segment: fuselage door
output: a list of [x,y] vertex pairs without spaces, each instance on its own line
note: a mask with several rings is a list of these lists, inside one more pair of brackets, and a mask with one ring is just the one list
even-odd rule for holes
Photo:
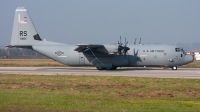
[[180,55],[179,53],[178,59],[181,63],[183,60],[183,53],[181,53]]

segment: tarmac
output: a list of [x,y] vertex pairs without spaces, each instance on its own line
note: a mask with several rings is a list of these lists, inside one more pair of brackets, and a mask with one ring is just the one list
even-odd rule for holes
[[79,75],[98,76],[121,76],[140,77],[145,77],[164,78],[183,78],[200,79],[200,69],[198,68],[178,68],[178,70],[172,70],[168,68],[135,68],[131,67],[125,68],[119,68],[116,70],[98,70],[94,67],[0,67],[0,74],[16,74],[35,75]]

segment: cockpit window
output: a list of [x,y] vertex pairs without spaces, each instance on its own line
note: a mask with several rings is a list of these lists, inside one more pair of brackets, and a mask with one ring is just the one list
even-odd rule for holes
[[175,48],[175,51],[178,52],[183,52],[183,54],[187,54],[186,53],[183,49],[184,48]]
[[181,48],[175,48],[175,51],[178,52],[183,52],[183,49]]

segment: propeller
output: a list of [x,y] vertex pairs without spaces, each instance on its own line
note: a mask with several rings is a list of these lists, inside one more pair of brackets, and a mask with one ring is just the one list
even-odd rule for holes
[[126,37],[125,38],[124,52],[125,56],[128,50],[131,50],[129,49],[131,48],[127,47],[128,41],[126,41]]
[[128,41],[126,41],[126,36],[125,39],[125,45],[123,47],[123,43],[121,41],[121,35],[120,37],[120,41],[118,41],[118,52],[121,56],[122,52],[122,49],[125,56],[127,52],[127,51],[131,49],[128,47],[127,48]]
[[123,43],[121,43],[121,35],[120,37],[120,41],[118,41],[118,43],[121,47]]
[[122,50],[125,48],[122,46],[123,44],[121,41],[121,35],[120,37],[120,41],[118,41],[118,50],[119,54],[122,54]]
[[134,42],[134,45],[136,45],[137,37]]

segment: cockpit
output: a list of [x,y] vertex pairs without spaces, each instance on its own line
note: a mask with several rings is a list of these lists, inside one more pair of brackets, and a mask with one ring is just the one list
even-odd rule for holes
[[186,54],[186,52],[182,49],[184,48],[175,48],[175,52],[183,52],[181,53]]

